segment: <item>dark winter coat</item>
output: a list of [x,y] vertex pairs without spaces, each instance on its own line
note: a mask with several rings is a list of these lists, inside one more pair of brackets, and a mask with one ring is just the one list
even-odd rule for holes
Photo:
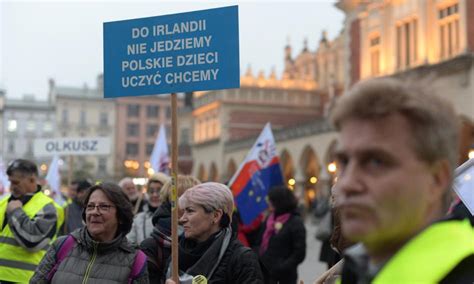
[[164,283],[165,266],[171,254],[171,237],[163,233],[155,227],[150,237],[144,240],[140,245],[140,249],[147,255],[148,267],[148,271],[150,283]]
[[84,209],[84,207],[79,202],[75,200],[71,200],[71,202],[64,208],[65,218],[64,222],[61,228],[58,233],[58,236],[62,235],[66,235],[70,233],[79,228],[85,227],[84,226],[82,218],[82,213]]
[[[49,249],[39,265],[29,283],[65,283],[69,284],[84,283],[84,278],[87,277],[86,283],[92,284],[113,283],[127,283],[136,256],[137,250],[132,247],[125,236],[121,235],[110,242],[102,243],[95,242],[90,236],[85,228],[81,228],[71,233],[76,241],[72,248],[60,264],[51,282],[47,281],[48,274],[56,263],[56,254],[60,246],[67,236],[59,237]],[[145,265],[137,278],[131,283],[149,283],[147,270]]]
[[[206,277],[209,284],[238,284],[242,283],[257,284],[264,283],[263,277],[257,255],[250,249],[243,246],[231,232],[229,228],[227,233],[224,228],[220,233],[214,235],[207,241],[207,243],[198,254],[195,250],[188,251],[188,242],[193,242],[192,240],[180,239],[180,259],[179,257],[180,268],[187,266],[186,273],[193,275],[202,275]],[[215,270],[209,278],[210,272],[216,264]],[[222,250],[224,253],[221,259],[219,256]],[[226,240],[229,242],[225,249]]]
[[168,202],[164,202],[156,210],[152,218],[152,223],[154,227],[150,237],[145,239],[140,245],[140,249],[148,256],[148,268],[150,283],[163,283],[165,278],[164,276],[165,272],[164,270],[168,259],[171,254],[171,204]]
[[[263,266],[264,274],[266,283],[278,283],[282,284],[291,283],[291,284],[296,283],[298,278],[297,269],[298,265],[305,259],[306,249],[306,230],[302,218],[295,211],[288,220],[278,232],[270,238],[267,250],[260,257],[260,261]],[[262,226],[262,236],[266,226],[266,220]]]

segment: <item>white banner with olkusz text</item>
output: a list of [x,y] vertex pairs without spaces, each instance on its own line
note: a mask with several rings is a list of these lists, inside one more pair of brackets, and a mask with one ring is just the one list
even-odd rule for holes
[[36,157],[47,156],[52,156],[56,154],[61,155],[105,155],[110,154],[110,146],[111,148],[110,138],[104,137],[81,137],[79,138],[64,138],[42,139],[36,139],[34,145],[34,154]]

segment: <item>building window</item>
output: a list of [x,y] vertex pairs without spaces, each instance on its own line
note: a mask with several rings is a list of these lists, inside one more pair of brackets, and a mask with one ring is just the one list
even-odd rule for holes
[[128,124],[127,125],[127,135],[133,137],[139,136],[139,124],[135,123],[130,123]]
[[99,120],[100,120],[99,122],[100,126],[108,126],[108,113],[104,112],[101,112],[100,115]]
[[139,148],[137,143],[127,143],[126,146],[126,155],[130,155],[133,156],[138,155],[138,148]]
[[128,117],[139,117],[140,107],[140,105],[136,104],[131,104],[127,105],[127,113]]
[[152,143],[147,143],[146,146],[146,155],[150,156],[153,150],[154,146],[154,144]]
[[147,117],[150,118],[155,118],[159,116],[159,106],[155,105],[148,105],[146,109]]
[[82,110],[80,112],[80,122],[79,122],[81,126],[85,126],[86,124],[86,111]]
[[34,120],[28,120],[26,124],[26,131],[30,132],[34,132],[35,130],[36,124]]
[[62,120],[63,124],[67,124],[68,122],[68,111],[67,109],[63,109],[62,112]]
[[107,162],[107,158],[103,157],[99,157],[101,158],[98,158],[98,171],[101,172],[106,172]]
[[380,36],[378,35],[371,38],[369,44],[369,48],[371,67],[371,74],[372,76],[376,76],[380,74]]
[[411,19],[413,20],[403,22],[396,27],[397,47],[397,69],[404,69],[409,67],[414,66],[418,58],[417,53],[417,19]]
[[7,128],[8,132],[16,132],[17,130],[18,125],[17,124],[17,120],[8,120],[7,124]]
[[148,137],[152,137],[156,136],[156,134],[158,130],[158,125],[152,124],[148,124],[146,130],[146,136]]
[[189,134],[190,130],[187,128],[185,128],[181,130],[181,137],[180,144],[185,145],[189,145],[190,143],[190,139]]
[[51,132],[53,131],[53,127],[52,123],[53,122],[48,121],[44,122],[43,127],[43,131],[46,132]]
[[166,118],[170,119],[171,117],[171,108],[172,107],[168,106],[166,108]]
[[450,6],[438,10],[438,15],[440,47],[440,59],[446,59],[450,58],[459,53],[460,49],[460,24],[458,8],[458,4],[457,3]]
[[10,154],[15,152],[15,141],[13,140],[9,140],[8,143],[8,151]]

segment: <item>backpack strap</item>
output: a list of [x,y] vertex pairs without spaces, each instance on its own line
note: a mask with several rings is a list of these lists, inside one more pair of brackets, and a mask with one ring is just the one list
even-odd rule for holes
[[72,249],[75,243],[75,239],[72,235],[68,235],[62,243],[59,248],[56,252],[56,262],[53,267],[48,274],[47,277],[48,282],[50,282],[54,276],[60,264]]
[[144,252],[140,250],[138,250],[136,256],[135,254],[135,259],[133,264],[132,269],[129,276],[128,283],[129,284],[131,284],[133,280],[134,280],[140,275],[144,268],[147,260],[147,258]]

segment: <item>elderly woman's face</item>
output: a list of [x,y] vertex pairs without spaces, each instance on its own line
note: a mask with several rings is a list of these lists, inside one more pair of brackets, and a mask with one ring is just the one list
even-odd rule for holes
[[160,203],[160,193],[162,186],[163,185],[159,182],[152,182],[148,184],[147,193],[149,197],[149,201],[150,205],[154,207],[158,207]]
[[219,226],[219,222],[222,216],[222,211],[216,211],[208,213],[205,211],[203,207],[197,204],[191,202],[184,208],[182,215],[179,220],[180,224],[183,226],[185,238],[193,239],[199,242],[202,242],[206,240],[213,234],[220,230]]
[[115,237],[118,227],[118,223],[115,205],[109,200],[102,190],[95,190],[90,196],[88,203],[86,205],[86,226],[89,233],[94,240],[102,242],[111,240]]

